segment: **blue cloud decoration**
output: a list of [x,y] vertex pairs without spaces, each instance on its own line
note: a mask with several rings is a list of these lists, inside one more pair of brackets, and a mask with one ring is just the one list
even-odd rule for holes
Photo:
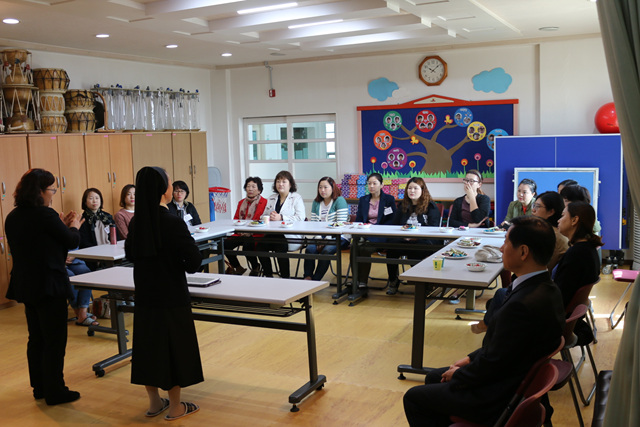
[[496,93],[505,93],[513,81],[511,75],[507,74],[503,68],[499,67],[488,71],[484,71],[474,76],[472,79],[473,86],[476,91],[482,91],[487,93],[492,91]]
[[386,78],[380,78],[370,82],[368,85],[368,92],[370,96],[380,101],[384,101],[392,96],[393,91],[398,90],[399,88],[398,84],[390,81]]

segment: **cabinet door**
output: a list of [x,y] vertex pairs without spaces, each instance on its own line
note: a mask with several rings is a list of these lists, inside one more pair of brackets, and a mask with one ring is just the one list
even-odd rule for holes
[[28,135],[29,164],[30,168],[39,168],[44,169],[52,173],[55,178],[55,185],[58,190],[52,199],[52,207],[58,212],[62,212],[62,188],[59,170],[58,147],[56,136],[46,135]]
[[82,213],[81,205],[83,192],[87,187],[87,172],[85,158],[85,148],[84,139],[81,134],[58,135],[58,149],[62,195],[62,210],[66,213],[72,210]]
[[181,180],[187,183],[191,191],[189,199],[192,203],[194,201],[193,197],[192,166],[191,139],[189,133],[172,133],[173,168],[174,174],[172,178],[173,181]]
[[114,214],[120,209],[120,195],[123,187],[128,184],[135,184],[134,179],[134,174],[132,160],[132,148],[131,135],[127,134],[111,134],[109,138],[110,159],[112,176],[112,195],[113,211],[108,212]]
[[84,139],[86,158],[87,184],[87,188],[96,188],[100,190],[103,195],[103,210],[113,214],[113,202],[111,184],[112,180],[110,162],[110,158],[109,135],[85,135]]
[[208,165],[207,158],[206,133],[191,133],[191,156],[193,175],[193,191],[192,202],[197,205],[201,205],[205,204],[208,208],[209,193],[208,188]]
[[136,172],[143,167],[148,166],[156,166],[164,168],[169,175],[172,181],[174,180],[173,165],[173,158],[171,137],[171,133],[156,133],[152,134],[132,134],[133,170]]

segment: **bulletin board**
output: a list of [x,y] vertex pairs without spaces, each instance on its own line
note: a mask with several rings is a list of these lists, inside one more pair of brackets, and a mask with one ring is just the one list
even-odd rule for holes
[[[543,136],[509,136],[496,138],[495,153],[495,217],[498,222],[505,218],[509,202],[513,200],[513,192],[516,168],[598,168],[599,174],[596,215],[601,224],[602,229],[601,234],[605,249],[617,250],[627,246],[623,240],[627,219],[625,218],[627,201],[625,196],[627,185],[624,167],[621,139],[619,134],[601,134],[595,135]],[[572,178],[566,175],[563,179]]]
[[485,178],[494,178],[494,154],[495,138],[500,135],[513,135],[517,133],[517,99],[482,101],[468,101],[435,95],[427,97],[396,105],[357,107],[360,123],[361,169],[364,173],[378,172],[386,176],[401,178],[416,176],[427,178],[459,178],[464,176],[468,169],[479,169]]

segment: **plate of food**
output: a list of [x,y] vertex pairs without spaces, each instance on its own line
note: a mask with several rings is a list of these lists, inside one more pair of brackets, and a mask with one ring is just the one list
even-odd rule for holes
[[420,229],[420,225],[410,224],[406,224],[401,227],[402,232],[403,231],[417,231]]
[[439,230],[441,233],[445,233],[449,234],[453,232],[454,228],[455,227],[440,227]]
[[371,226],[371,224],[369,223],[360,223],[356,225],[356,228],[365,229],[369,229]]
[[198,233],[204,233],[210,230],[208,229],[210,228],[202,227],[196,227],[194,231]]
[[501,229],[497,227],[490,227],[492,228],[488,228],[483,231],[486,234],[498,234],[505,233],[505,230]]
[[464,226],[459,226],[458,229],[460,231],[467,231],[468,229],[468,227]]
[[330,228],[340,228],[345,226],[349,224],[345,222],[331,222],[333,223],[329,223],[327,227]]
[[246,225],[247,221],[245,220],[234,220],[234,225],[238,226],[242,226]]
[[464,238],[466,239],[462,239],[457,242],[457,246],[461,247],[470,248],[475,248],[479,246],[481,242]]
[[469,256],[466,252],[452,248],[447,251],[442,253],[443,254],[441,255],[447,259],[461,259],[466,258]]
[[484,263],[476,262],[472,262],[474,263],[469,263],[466,265],[468,270],[472,272],[480,272],[485,270],[486,269],[486,265]]
[[253,221],[252,221],[248,224],[249,226],[256,227],[264,226],[267,224],[263,221],[261,220],[255,220]]
[[292,223],[294,222],[283,221],[279,224],[280,228],[292,228],[294,224]]

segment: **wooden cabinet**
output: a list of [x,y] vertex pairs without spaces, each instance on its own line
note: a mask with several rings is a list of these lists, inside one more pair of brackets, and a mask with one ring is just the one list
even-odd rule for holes
[[170,177],[172,181],[174,180],[172,138],[171,133],[168,132],[164,133],[156,133],[132,134],[133,169],[135,173],[143,167],[148,166],[156,166],[164,169]]
[[120,208],[119,204],[121,190],[125,185],[134,183],[134,177],[132,161],[132,149],[131,136],[127,134],[92,134],[84,136],[84,141],[86,154],[87,186],[99,189],[103,195],[103,210],[112,214],[116,213]]
[[43,168],[53,173],[56,179],[56,185],[59,191],[53,196],[52,207],[59,212],[68,212],[72,210],[82,213],[81,204],[81,198],[84,191],[87,187],[84,140],[83,136],[79,134],[73,135],[32,135],[28,136],[29,163],[31,168]]
[[194,204],[203,222],[208,222],[209,218],[209,203],[206,137],[206,133],[172,133],[172,139],[174,180],[180,180],[185,181],[191,190],[190,195],[188,200]]
[[14,207],[14,199],[13,194],[18,183],[23,174],[29,169],[27,145],[27,139],[26,135],[14,136],[0,136],[0,309],[16,304],[5,297],[9,281],[9,272],[11,268],[11,259],[4,230],[4,224],[6,217]]

